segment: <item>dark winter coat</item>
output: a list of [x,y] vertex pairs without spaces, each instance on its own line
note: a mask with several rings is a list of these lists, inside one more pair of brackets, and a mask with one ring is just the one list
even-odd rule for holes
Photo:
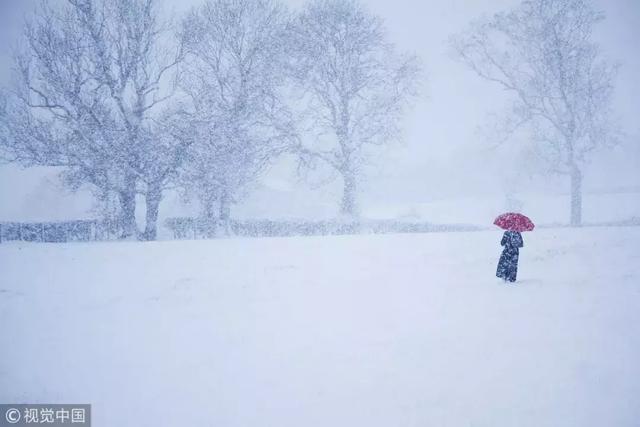
[[505,280],[506,281],[515,282],[517,274],[519,253],[519,248],[523,247],[523,240],[521,235],[519,232],[511,231],[506,231],[502,237],[501,244],[504,248],[499,261],[497,269],[496,276]]

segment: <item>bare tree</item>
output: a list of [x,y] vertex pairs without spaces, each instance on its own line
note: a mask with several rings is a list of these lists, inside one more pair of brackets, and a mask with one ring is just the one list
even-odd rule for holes
[[288,114],[281,99],[283,86],[284,38],[288,15],[282,5],[270,0],[213,0],[192,11],[183,24],[183,41],[187,55],[185,69],[181,79],[181,88],[187,94],[192,106],[191,120],[187,122],[197,138],[189,152],[185,176],[188,183],[196,190],[208,220],[214,215],[213,202],[219,202],[219,221],[228,226],[231,205],[242,188],[259,174],[274,156],[283,151],[289,138],[287,130]]
[[[166,44],[170,29],[158,20],[156,0],[68,0],[64,4],[52,6],[43,1],[33,19],[25,25],[24,43],[15,53],[15,77],[6,121],[11,137],[5,149],[14,160],[27,164],[62,166],[66,168],[66,181],[75,185],[92,184],[99,195],[115,192],[118,196],[123,237],[137,236],[135,216],[137,191],[142,191],[147,198],[148,212],[156,210],[161,187],[156,164],[147,157],[151,154],[158,159],[150,119],[156,106],[170,95],[171,91],[161,88],[181,58],[180,48],[172,49]],[[153,220],[145,233],[149,238],[156,234]]]
[[534,138],[539,144],[551,170],[569,175],[571,183],[571,208],[570,221],[572,225],[580,225],[582,220],[582,195],[583,165],[593,150],[612,141],[614,136],[610,115],[615,68],[607,64],[601,57],[598,47],[592,40],[593,27],[605,17],[596,11],[588,0],[526,0],[509,13],[498,13],[490,19],[473,23],[467,32],[452,39],[452,44],[463,61],[481,77],[498,84],[515,95],[510,113],[514,116],[512,123],[529,124]]
[[139,169],[141,173],[140,181],[143,185],[142,190],[145,197],[146,207],[145,229],[142,237],[146,240],[155,240],[157,233],[157,224],[160,204],[164,190],[174,188],[178,185],[179,177],[191,146],[194,141],[192,136],[183,132],[184,113],[178,106],[174,106],[159,115],[158,119],[149,124],[147,129],[141,134],[140,149],[144,150],[144,155],[140,157]]
[[382,20],[369,12],[358,2],[351,0],[312,0],[305,7],[291,29],[291,73],[305,97],[304,103],[314,137],[302,137],[296,149],[304,163],[321,161],[336,171],[343,181],[342,215],[353,218],[358,216],[357,196],[359,180],[367,158],[365,147],[372,145],[380,145],[390,142],[398,136],[400,120],[407,104],[416,93],[420,68],[416,56],[398,54],[386,36]]

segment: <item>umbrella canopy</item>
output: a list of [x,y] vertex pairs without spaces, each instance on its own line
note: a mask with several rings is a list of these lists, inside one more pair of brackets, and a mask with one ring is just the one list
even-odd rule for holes
[[494,224],[506,230],[511,231],[523,232],[524,231],[532,231],[535,226],[531,220],[526,216],[522,214],[510,212],[511,213],[506,213],[499,216],[494,220]]

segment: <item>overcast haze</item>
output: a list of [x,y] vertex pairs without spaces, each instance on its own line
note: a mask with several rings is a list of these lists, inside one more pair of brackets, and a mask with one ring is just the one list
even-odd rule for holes
[[[502,193],[505,181],[510,179],[502,163],[519,150],[512,140],[495,149],[479,128],[491,123],[491,114],[500,113],[507,98],[501,88],[480,79],[462,64],[453,59],[447,44],[449,35],[462,31],[472,19],[509,8],[519,2],[512,0],[481,1],[477,0],[432,1],[418,2],[406,0],[390,1],[363,1],[372,11],[385,19],[389,36],[401,50],[416,52],[426,70],[422,96],[404,122],[403,142],[380,150],[362,191],[364,207],[398,203],[419,203],[440,198]],[[598,28],[595,38],[608,60],[620,64],[614,103],[614,108],[624,134],[621,144],[614,150],[595,155],[585,174],[585,191],[620,190],[640,187],[640,134],[637,119],[640,112],[640,60],[637,43],[640,38],[640,2],[632,0],[599,1],[594,2],[607,16]],[[79,196],[61,196],[53,173],[41,169],[21,171],[16,166],[0,166],[0,219],[15,220],[46,208],[50,215],[70,210],[76,216],[81,215],[68,207],[76,204],[81,212],[87,205]],[[0,29],[3,42],[2,79],[6,82],[8,71],[7,46],[17,37],[22,15],[27,15],[34,2],[1,0]],[[313,192],[331,204],[339,186],[314,189],[303,183],[296,183],[289,160],[283,159],[263,180],[269,187],[288,190],[293,186],[297,192]],[[524,180],[520,188],[525,192],[568,191],[568,178],[544,174]],[[164,0],[165,12],[177,17],[190,7],[202,3],[196,0],[174,1]],[[303,3],[297,0],[284,2],[294,9]]]
[[[45,106],[3,92],[11,74],[10,48],[38,0],[0,0],[0,103],[0,150],[39,164],[64,164],[68,169],[0,164],[0,420],[45,423],[104,426],[343,427],[638,427],[640,423],[640,54],[640,0],[493,0],[360,0],[373,15],[382,17],[396,52],[379,35],[377,24],[351,0],[284,0],[293,12],[313,1],[291,21],[269,0],[211,0],[213,5],[189,16],[180,39],[159,35],[144,5],[160,1],[164,17],[177,21],[203,0],[42,0],[49,4],[72,3],[76,8],[52,33],[46,24],[29,34],[35,66],[16,88],[40,94]],[[155,61],[180,41],[187,52],[174,75],[181,78],[175,98],[163,99],[176,69]],[[403,117],[403,101],[413,101],[416,56],[423,66],[422,93]],[[508,119],[528,124],[507,137],[496,129]],[[590,1],[607,16],[591,34],[597,18]],[[595,58],[620,67],[612,86],[610,69]],[[507,81],[510,92],[477,75]],[[469,26],[485,15],[495,26]],[[82,188],[74,193],[62,186],[61,178]],[[382,145],[401,128],[403,140]],[[88,415],[75,406],[65,401],[92,405]],[[333,183],[310,182],[334,173]],[[493,13],[517,10],[502,20]]]

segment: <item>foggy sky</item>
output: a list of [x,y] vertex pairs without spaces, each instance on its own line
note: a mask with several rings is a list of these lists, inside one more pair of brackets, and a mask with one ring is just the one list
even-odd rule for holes
[[[479,128],[491,121],[490,115],[502,112],[508,94],[495,85],[480,79],[462,64],[453,59],[447,44],[449,35],[462,31],[471,20],[503,10],[517,4],[517,0],[451,0],[447,1],[383,0],[364,0],[364,4],[385,20],[389,36],[399,49],[414,52],[421,58],[426,74],[422,96],[404,123],[403,142],[380,151],[363,191],[364,202],[372,204],[423,202],[435,198],[502,192],[506,179],[503,165],[517,149],[516,140],[496,149],[490,148]],[[640,39],[640,2],[636,0],[596,0],[595,5],[606,13],[607,19],[599,25],[595,37],[607,59],[620,64],[613,107],[625,136],[616,150],[598,154],[587,168],[585,175],[585,190],[640,187],[640,126],[637,119],[640,115],[640,58],[637,50]],[[0,166],[0,205],[17,204],[28,206],[29,193],[42,183],[43,177],[52,175],[41,171],[19,171],[13,166]],[[2,42],[0,79],[5,82],[9,65],[6,54],[8,44],[16,37],[21,16],[29,11],[34,1],[0,0],[0,35]],[[526,191],[566,191],[569,187],[567,178],[544,175],[525,180],[521,187]],[[264,181],[286,186],[293,178],[289,162],[283,159]],[[165,13],[177,16],[193,5],[201,4],[201,0],[164,0]],[[283,1],[294,9],[303,4],[302,0]],[[324,192],[330,195],[338,191],[339,185]],[[311,192],[304,184],[294,185]]]

